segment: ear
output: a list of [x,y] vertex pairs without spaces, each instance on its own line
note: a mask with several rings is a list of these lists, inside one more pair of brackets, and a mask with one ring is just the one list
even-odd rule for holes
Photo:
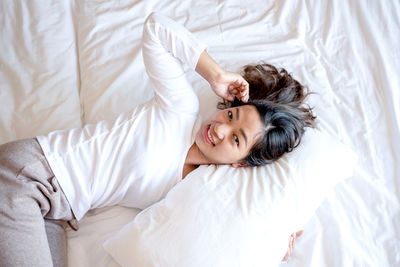
[[246,167],[249,165],[244,161],[240,161],[236,163],[232,163],[231,166],[235,168]]

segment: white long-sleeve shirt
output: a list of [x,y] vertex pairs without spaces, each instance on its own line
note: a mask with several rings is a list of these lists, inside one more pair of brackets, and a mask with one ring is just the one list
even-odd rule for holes
[[146,20],[143,30],[143,58],[148,75],[155,90],[154,98],[129,112],[122,114],[112,123],[104,121],[82,128],[64,131],[56,131],[44,136],[37,137],[48,161],[68,200],[76,218],[80,220],[89,209],[119,204],[124,206],[141,208],[142,209],[163,198],[170,189],[182,179],[182,172],[186,156],[199,126],[197,122],[199,105],[197,96],[186,79],[182,64],[187,64],[190,68],[194,69],[202,52],[206,47],[182,26],[162,15],[153,13]]

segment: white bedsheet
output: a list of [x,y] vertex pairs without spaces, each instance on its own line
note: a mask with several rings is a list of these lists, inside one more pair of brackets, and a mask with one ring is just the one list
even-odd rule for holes
[[[361,156],[354,177],[339,185],[318,210],[316,214],[306,226],[304,235],[297,241],[293,256],[285,266],[400,266],[400,20],[400,1],[238,1],[234,0],[218,1],[140,1],[130,0],[112,1],[98,0],[44,1],[0,1],[0,143],[38,135],[57,129],[65,129],[110,118],[151,97],[152,93],[142,62],[140,46],[142,23],[150,12],[159,11],[178,20],[209,45],[209,52],[222,66],[234,71],[244,64],[264,61],[286,68],[316,93],[309,100],[319,118],[319,128],[336,136],[355,150]],[[68,231],[70,266],[118,266],[100,246],[103,240],[133,218],[140,211],[121,207],[112,208],[91,211],[81,222],[79,232]],[[195,73],[188,71],[188,76],[198,92],[200,99],[210,99],[211,94],[205,82]],[[201,104],[202,113],[207,117],[214,105],[213,101]]]

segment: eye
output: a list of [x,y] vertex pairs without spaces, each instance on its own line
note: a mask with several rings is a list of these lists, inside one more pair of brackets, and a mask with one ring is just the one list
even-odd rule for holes
[[234,135],[234,142],[235,142],[238,147],[239,145],[239,140],[238,136]]
[[232,111],[229,110],[228,112],[228,116],[230,119],[231,121],[233,117]]

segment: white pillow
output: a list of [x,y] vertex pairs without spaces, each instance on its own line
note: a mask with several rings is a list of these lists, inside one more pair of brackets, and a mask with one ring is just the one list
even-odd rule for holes
[[107,252],[122,266],[160,266],[164,267],[225,266],[273,266],[279,264],[287,249],[289,235],[303,227],[323,201],[327,193],[340,181],[351,176],[357,157],[351,150],[333,138],[313,129],[308,129],[305,134],[299,147],[275,163],[263,167],[234,169],[228,166],[202,166],[191,173],[171,190],[164,199],[138,214],[134,220],[109,239],[104,245]]

